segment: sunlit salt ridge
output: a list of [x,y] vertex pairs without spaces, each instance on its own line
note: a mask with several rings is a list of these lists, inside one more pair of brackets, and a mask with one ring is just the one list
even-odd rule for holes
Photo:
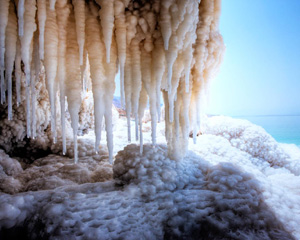
[[[8,103],[8,119],[12,120],[15,106],[12,97],[16,92],[17,98],[15,102],[20,103],[20,85],[25,88],[26,132],[27,138],[37,138],[36,125],[38,121],[36,117],[36,85],[39,81],[39,76],[44,68],[46,86],[48,93],[51,115],[51,133],[54,144],[58,140],[57,131],[61,132],[63,154],[66,150],[65,109],[67,99],[73,132],[75,159],[77,163],[78,114],[82,100],[87,90],[92,90],[94,98],[95,148],[96,153],[100,145],[102,120],[105,119],[107,136],[111,163],[113,158],[113,143],[111,127],[111,107],[115,86],[114,79],[118,70],[120,71],[121,101],[126,110],[128,123],[132,115],[135,119],[135,138],[132,137],[131,128],[128,124],[128,141],[140,139],[141,153],[143,142],[141,127],[143,114],[148,100],[150,105],[150,112],[152,124],[152,144],[156,144],[156,125],[160,115],[160,96],[162,90],[166,106],[166,134],[170,158],[179,159],[186,155],[188,134],[192,128],[195,135],[200,127],[200,120],[204,107],[202,99],[206,97],[206,89],[221,61],[224,48],[223,41],[218,29],[218,23],[220,12],[220,0],[186,1],[165,0],[161,1],[130,1],[126,0],[104,1],[90,1],[78,0],[70,2],[66,0],[58,1],[37,0],[17,1],[1,0],[1,53],[1,103]],[[91,81],[87,76],[89,68]],[[25,83],[19,79],[23,77],[26,79]],[[56,102],[59,97],[60,103]]]

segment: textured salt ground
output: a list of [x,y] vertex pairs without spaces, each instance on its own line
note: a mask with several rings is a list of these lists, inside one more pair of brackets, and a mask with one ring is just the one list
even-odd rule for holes
[[[300,150],[293,145],[280,145],[262,129],[248,122],[224,117],[215,117],[208,120],[204,129],[205,134],[198,137],[196,145],[189,144],[192,150],[185,159],[179,162],[168,159],[165,145],[152,146],[145,145],[143,157],[139,153],[139,145],[129,145],[116,156],[113,170],[107,162],[107,153],[104,147],[100,157],[94,154],[80,158],[77,165],[71,164],[71,160],[54,154],[38,160],[24,171],[16,160],[10,158],[1,152],[1,188],[3,192],[16,188],[13,192],[21,192],[13,195],[1,193],[0,212],[1,239],[11,239],[12,234],[29,239],[181,239],[300,239],[298,224],[300,220],[299,163]],[[122,130],[125,123],[121,118],[115,133],[115,152],[127,145],[126,129]],[[150,134],[146,123],[144,129],[145,142],[150,142]],[[163,141],[163,126],[158,128],[159,140]],[[90,134],[81,138],[82,142],[90,140]],[[41,190],[54,188],[56,183],[61,183],[57,188],[50,190]],[[40,190],[31,192],[22,192],[27,190]],[[10,180],[10,185],[3,183]]]

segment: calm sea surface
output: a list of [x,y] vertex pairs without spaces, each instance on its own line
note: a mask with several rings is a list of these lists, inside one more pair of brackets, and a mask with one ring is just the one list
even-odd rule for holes
[[292,143],[297,145],[300,146],[300,116],[245,116],[241,117],[234,117],[237,118],[241,118],[246,119],[255,124],[261,126],[271,135],[279,142],[284,143]]

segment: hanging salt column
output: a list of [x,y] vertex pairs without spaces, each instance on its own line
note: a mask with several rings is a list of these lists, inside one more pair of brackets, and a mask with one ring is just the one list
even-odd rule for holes
[[86,26],[87,40],[87,48],[90,66],[90,70],[92,82],[92,86],[94,102],[95,133],[96,138],[95,145],[95,151],[98,152],[101,138],[101,134],[102,122],[105,110],[104,99],[105,89],[104,91],[105,74],[105,70],[103,64],[103,52],[105,48],[100,35],[100,24],[97,18],[98,15],[94,4],[90,4],[91,11],[87,15]]
[[165,50],[168,50],[169,48],[169,40],[171,36],[172,33],[171,18],[169,11],[170,6],[173,4],[174,0],[162,0],[161,3],[160,19],[159,22],[161,29],[162,36],[164,41],[164,46]]
[[39,36],[38,31],[35,32],[34,40],[33,53],[32,57],[33,57],[31,65],[31,120],[32,118],[31,125],[32,134],[31,135],[34,140],[36,136],[36,90],[35,86],[37,81],[39,81],[40,66],[39,49],[39,40],[38,42]]
[[58,89],[56,78],[57,71],[58,51],[58,28],[56,20],[56,11],[51,10],[49,6],[47,6],[47,16],[45,28],[45,42],[44,63],[46,75],[46,84],[49,96],[51,113],[51,130],[53,137],[53,142],[56,143],[56,93]]
[[83,65],[84,44],[85,42],[85,1],[83,0],[74,0],[73,3],[75,15],[76,29],[78,46],[79,46],[80,65]]
[[5,66],[7,83],[8,97],[8,120],[12,120],[12,74],[14,66],[15,57],[16,57],[17,33],[17,18],[15,12],[14,5],[12,2],[9,7],[9,14],[8,21],[6,29],[5,48]]
[[98,4],[99,4],[101,8],[99,12],[101,23],[102,28],[103,30],[103,34],[106,51],[106,60],[108,64],[110,61],[110,52],[112,39],[112,35],[114,26],[114,1],[108,0],[110,1],[104,0],[96,0]]
[[[19,0],[18,3],[18,10],[17,8],[18,14],[18,18],[19,36],[23,36],[24,30],[24,18],[25,4],[25,0]],[[2,4],[1,5],[2,7]]]
[[147,102],[148,98],[147,96],[147,92],[145,88],[145,87],[143,82],[141,92],[139,100],[139,107],[138,111],[139,115],[139,119],[140,135],[140,154],[144,153],[143,152],[143,136],[142,125],[143,121],[142,121],[144,114],[144,112],[147,106]]
[[35,16],[36,14],[36,1],[34,0],[27,0],[25,1],[24,10],[24,29],[23,36],[19,39],[21,39],[21,57],[24,64],[24,70],[26,77],[26,111],[27,133],[27,137],[31,137],[31,120],[30,113],[31,115],[30,104],[31,99],[30,88],[31,67],[32,55],[32,45],[33,34],[36,30]]
[[116,39],[118,50],[118,56],[120,67],[120,87],[121,105],[124,109],[125,104],[124,87],[124,72],[126,57],[126,30],[125,7],[122,1],[118,0],[114,2],[115,24],[116,28],[115,35],[116,33]]
[[131,109],[132,90],[132,79],[131,74],[132,76],[131,63],[131,54],[129,50],[127,50],[125,66],[124,79],[124,84],[125,100],[126,112],[127,124],[127,128],[128,134],[127,132],[128,138],[128,142],[131,142],[131,122],[130,124],[131,119],[131,115],[132,107]]
[[135,124],[136,142],[138,139],[138,111],[139,99],[141,88],[141,61],[140,56],[141,54],[139,45],[140,41],[138,37],[135,37],[131,42],[130,50],[131,52],[131,59],[132,79],[132,88],[133,86],[131,103],[132,107],[132,111],[135,118]]
[[21,92],[20,94],[21,88],[21,78],[22,74],[21,65],[21,45],[19,37],[17,40],[16,52],[15,61],[15,70],[16,88],[16,98],[17,106],[18,108],[21,101]]
[[55,8],[56,0],[49,0],[50,2],[50,8],[51,10],[55,10]]
[[137,17],[133,15],[129,12],[127,12],[126,18],[126,22],[128,23],[126,31],[126,41],[127,45],[126,50],[126,59],[125,64],[124,83],[125,99],[126,109],[127,125],[128,131],[128,142],[131,142],[131,115],[133,111],[133,94],[135,90],[134,87],[133,73],[132,64],[132,52],[130,47],[132,39],[133,39],[136,34],[137,30],[136,31],[137,21]]
[[71,125],[73,130],[74,146],[74,160],[76,164],[78,160],[77,139],[78,125],[79,117],[78,115],[81,103],[81,86],[80,71],[79,52],[79,48],[77,43],[76,32],[74,12],[71,12],[69,18],[67,29],[67,40],[66,63],[66,68],[67,70],[65,84],[65,92],[67,97],[68,105],[68,109],[70,114],[71,120]]
[[43,60],[44,60],[44,36],[46,20],[47,15],[46,8],[47,1],[45,0],[37,0],[37,4],[38,10],[37,14],[38,18],[39,37],[39,49],[40,59]]
[[9,5],[10,1],[8,0],[1,0],[0,3],[1,6],[0,11],[0,67],[1,87],[1,104],[3,104],[4,103],[6,99],[5,94],[5,81],[4,77],[5,63],[5,44],[6,28],[8,20],[9,12]]
[[[65,126],[65,96],[67,96],[74,138],[74,156],[77,163],[77,142],[78,114],[81,103],[81,91],[87,91],[85,82],[86,70],[90,68],[93,87],[96,141],[95,146],[97,152],[100,143],[102,120],[105,116],[109,160],[112,161],[112,115],[111,108],[115,86],[114,81],[118,61],[120,69],[121,100],[123,108],[125,98],[128,133],[128,140],[131,141],[131,115],[135,118],[136,141],[140,132],[140,151],[143,147],[142,128],[142,119],[149,95],[152,132],[152,143],[156,143],[156,123],[160,116],[160,92],[162,88],[165,104],[166,134],[170,157],[176,159],[182,157],[187,148],[190,126],[193,130],[194,140],[199,129],[211,80],[219,67],[224,49],[223,41],[218,29],[220,10],[220,0],[193,0],[187,1],[165,0],[141,1],[119,0],[97,0],[98,5],[93,1],[75,0],[71,3],[67,0],[19,0],[16,5],[14,1],[0,0],[0,32],[1,102],[5,102],[5,91],[4,70],[7,82],[8,98],[8,117],[11,118],[12,110],[12,88],[11,75],[15,61],[15,70],[17,105],[20,101],[20,81],[22,76],[21,61],[23,62],[25,75],[27,136],[35,137],[35,80],[39,80],[40,62],[43,58],[51,109],[51,128],[54,139],[56,135],[55,99],[59,81],[63,148],[63,153],[66,153]],[[15,8],[17,6],[19,41],[16,32],[17,26]],[[39,28],[33,41],[33,35],[36,30],[36,22]],[[36,16],[36,2],[38,6],[37,19]]]
[[66,68],[66,62],[65,57],[66,53],[67,35],[67,29],[68,19],[70,12],[70,8],[67,2],[69,2],[66,0],[61,0],[57,2],[56,7],[57,14],[58,34],[58,39],[59,37],[58,46],[58,62],[57,75],[57,79],[59,83],[60,95],[61,118],[62,137],[63,149],[63,156],[66,152],[66,140],[65,117],[65,97],[66,95],[65,90]]
[[152,76],[155,80],[156,86],[155,85],[156,97],[156,104],[157,116],[159,122],[161,118],[161,106],[160,108],[161,100],[161,84],[164,72],[165,72],[165,56],[163,46],[163,40],[158,31],[154,34],[156,34],[156,39],[154,42],[154,48],[152,52],[152,60],[153,58],[152,65]]
[[111,49],[110,56],[110,62],[108,63],[104,63],[105,65],[105,72],[106,76],[105,83],[105,93],[104,98],[105,108],[105,124],[106,134],[107,144],[109,155],[109,162],[112,163],[113,159],[113,144],[112,113],[112,105],[113,97],[115,89],[115,83],[114,81],[117,70],[116,65],[117,67],[117,48],[116,44],[115,39],[112,39]]

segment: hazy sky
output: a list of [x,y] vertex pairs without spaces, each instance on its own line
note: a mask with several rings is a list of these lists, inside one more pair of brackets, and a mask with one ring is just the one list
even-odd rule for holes
[[211,91],[209,113],[229,115],[300,114],[300,0],[222,0],[222,13],[220,21],[220,30],[224,38],[226,49],[224,60],[217,78],[213,81]]

